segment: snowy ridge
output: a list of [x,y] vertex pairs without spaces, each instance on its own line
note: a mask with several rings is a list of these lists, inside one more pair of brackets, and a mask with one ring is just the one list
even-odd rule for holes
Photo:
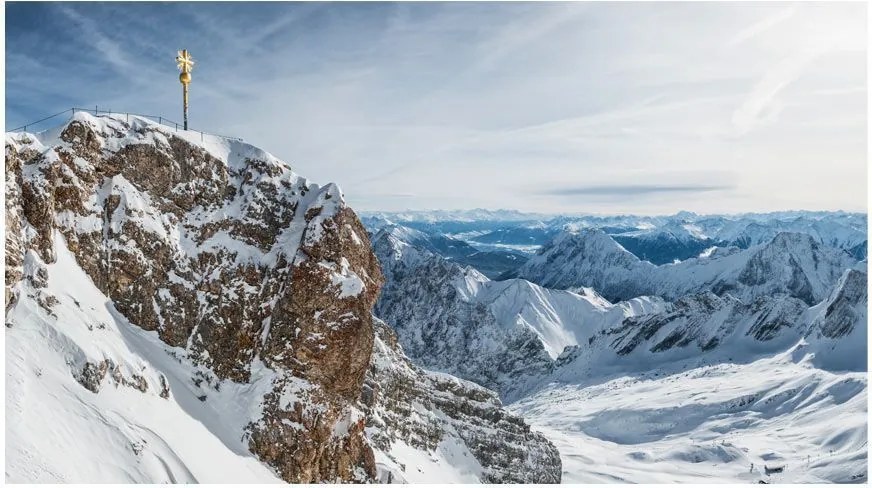
[[613,305],[591,290],[568,291],[547,289],[524,280],[492,281],[470,267],[464,267],[402,240],[410,234],[393,226],[373,236],[373,245],[386,277],[386,283],[374,312],[395,329],[406,353],[425,367],[458,375],[499,391],[504,398],[509,398],[526,387],[524,378],[549,371],[553,362],[566,348],[587,341],[594,332],[627,316],[649,313],[662,309],[664,301],[654,298],[640,298]]
[[[38,134],[6,134],[6,216],[7,384],[10,427],[7,431],[7,480],[77,482],[324,482],[375,481],[385,472],[375,459],[382,444],[398,441],[400,435],[366,414],[403,417],[402,407],[377,393],[393,387],[371,378],[379,340],[371,310],[384,281],[366,232],[335,184],[319,186],[291,172],[290,166],[261,150],[237,141],[177,132],[139,118],[95,117],[80,112],[65,126]],[[544,437],[532,435],[522,420],[505,412],[494,395],[486,390],[445,386],[437,397],[421,385],[415,401],[438,405],[420,426],[473,458],[481,469],[464,472],[464,480],[558,481],[560,460]],[[437,445],[419,444],[391,454],[398,476],[411,464],[436,454]],[[481,449],[478,441],[461,435],[473,426],[494,433],[488,451],[512,450],[513,458],[498,458]],[[461,384],[453,378],[419,372],[410,380],[442,385]],[[472,412],[460,409],[469,396],[487,396],[486,407]],[[410,366],[400,350],[388,356],[388,369]],[[460,408],[452,428],[440,429],[441,418]]]
[[[780,232],[770,240],[747,249],[714,246],[701,256],[659,267],[639,259],[601,230],[584,228],[561,234],[521,270],[540,272],[541,284],[559,283],[561,289],[549,288],[521,279],[493,281],[405,240],[410,233],[394,226],[379,233],[372,241],[388,281],[375,311],[397,329],[399,339],[417,361],[499,389],[513,411],[521,414],[560,448],[564,482],[759,482],[862,482],[866,480],[866,262],[857,262],[843,250],[827,247],[808,234]],[[547,366],[529,366],[529,359],[514,363],[524,372],[488,376],[499,362],[486,357],[516,348],[504,336],[485,331],[501,330],[531,331],[552,362]],[[614,298],[636,297],[613,305],[599,291]],[[690,240],[700,236],[701,228],[686,229]],[[446,336],[454,346],[442,349]],[[832,418],[846,419],[834,427]],[[467,312],[475,304],[478,315]],[[655,291],[664,298],[650,298]]]
[[825,297],[844,269],[851,267],[857,262],[844,251],[823,246],[806,234],[781,232],[769,242],[739,251],[711,252],[703,257],[689,259],[679,263],[657,266],[641,260],[626,250],[601,230],[586,229],[577,233],[567,232],[559,236],[516,271],[516,275],[547,287],[562,288],[591,286],[611,300],[624,300],[643,295],[657,295],[669,300],[702,290],[710,290],[720,294],[728,292],[740,298],[749,299],[761,294],[787,293],[810,304],[817,303]]

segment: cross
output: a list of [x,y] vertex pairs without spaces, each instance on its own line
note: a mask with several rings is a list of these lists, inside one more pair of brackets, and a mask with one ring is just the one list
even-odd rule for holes
[[193,58],[191,57],[186,49],[179,51],[176,60],[178,69],[182,72],[190,72],[194,64]]
[[186,49],[178,51],[176,59],[178,69],[181,71],[179,78],[180,82],[183,86],[183,106],[184,122],[183,126],[186,131],[188,128],[188,86],[191,81],[191,72],[194,62]]

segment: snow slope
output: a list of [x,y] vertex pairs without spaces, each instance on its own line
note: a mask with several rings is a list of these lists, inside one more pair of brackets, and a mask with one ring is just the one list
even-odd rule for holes
[[[143,483],[166,482],[283,482],[250,453],[242,437],[243,427],[258,415],[258,397],[272,386],[269,370],[259,370],[251,384],[242,385],[226,381],[220,383],[220,390],[196,387],[190,379],[204,373],[185,359],[185,350],[165,345],[154,332],[146,332],[125,320],[80,268],[64,244],[56,247],[57,262],[48,265],[47,287],[38,291],[24,280],[18,284],[21,299],[6,315],[6,482],[73,483],[114,482]],[[97,363],[113,357],[123,381],[132,381],[135,375],[142,377],[148,386],[145,392],[117,382],[94,393],[75,380],[74,373],[82,371],[86,362]],[[167,400],[159,396],[165,380],[170,392]],[[47,309],[44,305],[47,297],[55,297],[57,303]],[[56,235],[56,242],[63,243],[63,237]],[[207,394],[209,402],[198,400]]]
[[[867,482],[867,373],[833,373],[815,368],[807,359],[796,360],[792,350],[782,354],[745,364],[719,363],[687,369],[656,368],[647,372],[595,379],[575,384],[554,384],[509,406],[556,444],[563,461],[563,481],[569,483],[756,483],[760,481],[788,483]],[[784,472],[766,476],[764,467],[786,466]]]

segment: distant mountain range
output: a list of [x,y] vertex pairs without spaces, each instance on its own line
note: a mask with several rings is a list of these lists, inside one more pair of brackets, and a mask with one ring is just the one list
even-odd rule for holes
[[[453,374],[496,390],[513,410],[522,414],[559,446],[566,481],[614,480],[617,474],[597,468],[595,452],[625,452],[625,457],[610,461],[625,474],[619,480],[646,481],[652,470],[672,473],[672,466],[698,472],[698,463],[711,462],[712,470],[686,479],[729,479],[736,481],[865,481],[866,439],[867,290],[866,215],[845,213],[789,212],[735,216],[703,216],[687,213],[666,217],[555,217],[548,220],[496,221],[417,219],[397,222],[382,214],[377,222],[364,217],[386,281],[374,313],[393,327],[406,355],[426,368]],[[480,273],[470,248],[494,253],[517,252],[521,258],[498,275]],[[759,466],[789,464],[790,469],[775,475]],[[594,398],[609,398],[615,410]],[[663,479],[685,479],[678,471]],[[839,426],[829,421],[836,417],[846,420]]]
[[696,257],[711,247],[737,247],[744,249],[767,242],[780,232],[796,232],[810,235],[819,243],[846,251],[860,261],[867,257],[867,215],[860,213],[801,211],[727,215],[698,215],[687,211],[668,216],[552,216],[503,210],[493,211],[476,210],[472,211],[431,211],[394,213],[384,212],[363,212],[361,220],[371,232],[391,223],[418,230],[429,236],[445,236],[464,241],[479,250],[512,250],[527,254],[534,253],[564,231],[576,231],[587,228],[600,229],[639,258],[659,265]]

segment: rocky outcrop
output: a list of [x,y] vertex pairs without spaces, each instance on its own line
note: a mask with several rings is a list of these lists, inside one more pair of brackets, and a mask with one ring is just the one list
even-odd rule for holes
[[[365,231],[335,185],[319,187],[293,174],[289,166],[268,154],[243,144],[222,140],[203,145],[139,119],[130,122],[78,113],[52,143],[44,145],[38,138],[7,139],[7,187],[14,196],[6,214],[32,231],[28,246],[46,263],[52,263],[55,232],[61,235],[83,269],[123,315],[144,329],[156,331],[169,346],[185,347],[195,363],[212,370],[219,379],[248,382],[252,362],[258,357],[266,366],[282,373],[273,392],[265,397],[262,417],[250,425],[250,449],[290,481],[367,480],[375,475],[361,421],[354,421],[342,436],[334,435],[334,427],[358,415],[354,407],[371,354],[373,334],[370,312],[383,278],[369,247]],[[279,392],[303,379],[309,405],[316,404],[323,408],[315,413],[301,403],[277,402]],[[95,364],[81,373],[85,385],[95,388],[106,369]],[[13,239],[7,258],[13,284],[22,253]],[[19,207],[25,219],[13,218]],[[20,205],[15,191],[20,186]]]
[[867,356],[868,330],[868,277],[866,272],[854,269],[847,269],[843,274],[827,299],[809,309],[803,319],[808,324],[808,346],[803,350],[810,358],[813,364],[831,370],[864,372],[868,370]]
[[378,320],[376,324],[377,335],[372,364],[367,375],[361,400],[367,412],[367,430],[373,445],[379,452],[379,482],[407,480],[414,467],[406,465],[394,451],[396,445],[401,444],[439,455],[441,449],[458,437],[462,440],[460,457],[468,455],[473,460],[464,462],[482,483],[559,483],[561,476],[561,462],[557,450],[540,434],[532,432],[522,419],[503,410],[497,394],[475,384],[442,374],[430,373],[416,367],[404,356],[393,331]]
[[14,284],[20,281],[23,275],[23,262],[25,250],[24,245],[23,224],[21,160],[32,158],[33,154],[20,154],[16,147],[7,144],[5,151],[6,176],[5,187],[5,245],[6,249],[5,258],[5,306],[7,310],[15,303],[15,297],[13,291]]
[[867,274],[861,271],[850,269],[845,271],[830,296],[824,303],[825,312],[817,324],[820,333],[827,338],[836,339],[850,335],[856,327],[864,324],[865,320],[864,312],[868,303]]
[[[127,321],[157,335],[182,362],[197,370],[191,379],[194,389],[218,389],[221,384],[250,385],[248,421],[240,435],[250,451],[288,482],[372,481],[377,475],[374,453],[365,430],[368,420],[359,403],[375,340],[371,310],[384,280],[362,225],[335,185],[318,186],[293,173],[289,165],[261,150],[238,141],[176,132],[139,118],[125,119],[78,113],[62,128],[37,135],[24,134],[6,135],[7,242],[7,307],[14,306],[22,278],[40,306],[52,315],[57,299],[39,291],[59,249],[66,251]],[[168,399],[172,395],[164,375],[131,373],[136,363],[93,351],[81,343],[69,373],[86,389],[98,394],[108,380]],[[208,403],[211,397],[206,391],[197,398]]]

